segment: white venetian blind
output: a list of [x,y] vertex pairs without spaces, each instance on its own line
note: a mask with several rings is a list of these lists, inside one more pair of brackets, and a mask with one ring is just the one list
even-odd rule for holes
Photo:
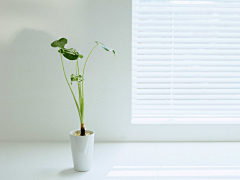
[[240,0],[191,0],[187,1],[173,0],[133,0],[132,13],[132,123],[143,123],[164,122],[168,123],[183,122],[230,122],[240,122]]

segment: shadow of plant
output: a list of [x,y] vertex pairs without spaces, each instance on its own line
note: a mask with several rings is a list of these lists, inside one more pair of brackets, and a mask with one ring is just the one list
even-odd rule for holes
[[76,177],[76,176],[80,177],[81,175],[81,177],[88,172],[78,172],[73,169],[75,168],[69,168],[64,170],[63,170],[59,172],[59,176],[70,177]]

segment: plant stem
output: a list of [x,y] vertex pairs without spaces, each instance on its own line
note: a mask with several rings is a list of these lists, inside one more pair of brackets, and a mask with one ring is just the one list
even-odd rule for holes
[[[82,114],[83,110],[82,101],[82,96],[81,92],[82,92],[81,82],[78,82],[79,99],[79,102],[80,116],[81,114],[80,119],[80,124],[81,136],[84,136],[85,135],[85,128]],[[76,74],[79,75],[79,63],[77,58],[76,70]],[[84,130],[82,130],[83,128]]]
[[[78,87],[79,95],[79,99],[80,113],[81,113],[82,109],[81,111],[82,107],[82,101],[81,88],[82,90],[81,86],[81,82],[78,82]],[[83,123],[82,118],[80,115],[80,123]]]
[[86,64],[91,54],[96,47],[97,45],[98,47],[98,44],[94,46],[94,47],[89,54],[85,62],[85,63],[83,71],[83,75],[82,75],[84,78],[84,75]]
[[[80,118],[81,128],[80,126],[81,132],[80,136],[81,134],[81,136],[85,136],[85,130],[84,115],[84,100],[82,92],[83,90],[83,81],[78,83],[79,91],[79,95],[80,111],[81,115]],[[81,84],[82,82],[82,86],[81,88]]]
[[79,135],[84,136],[85,136],[85,125],[83,124],[81,124],[81,134]]
[[60,54],[61,60],[64,74],[66,80],[72,94],[77,108],[79,115],[79,117],[81,117],[80,113],[80,109],[74,94],[70,85],[67,78],[64,67],[62,56],[61,52]]
[[[82,80],[82,85],[80,84],[81,82],[79,82],[78,86],[79,88],[79,99],[80,107],[80,111],[81,117],[80,115],[81,127],[81,136],[84,136],[85,135],[85,131],[84,116],[84,93],[83,82]],[[98,45],[98,44],[94,46],[94,47],[89,54],[86,60],[84,65],[82,77],[84,77],[85,68],[88,60],[90,56],[93,51]]]
[[82,89],[81,95],[81,99],[82,97],[81,102],[81,116],[82,122],[84,125],[84,95],[83,90],[84,92],[83,84],[83,80],[82,82],[82,86],[81,91]]
[[79,75],[79,60],[78,62],[79,58],[77,58],[76,67],[76,75]]
[[[80,128],[81,136],[84,136],[85,134],[85,128],[83,119],[82,114],[83,107],[82,104],[82,93],[81,95],[82,90],[81,86],[81,82],[77,82],[78,86],[79,96],[79,103],[80,119]],[[76,69],[76,75],[79,75],[79,63],[77,58]]]
[[78,62],[78,58],[77,60],[76,67],[76,76],[77,74]]

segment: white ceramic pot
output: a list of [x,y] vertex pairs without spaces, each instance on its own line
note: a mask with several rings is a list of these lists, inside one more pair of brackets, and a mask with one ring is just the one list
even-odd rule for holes
[[91,135],[83,136],[74,136],[75,132],[79,130],[74,130],[70,132],[70,137],[72,153],[73,160],[74,166],[75,171],[89,171],[91,167],[92,158],[93,156],[94,138],[94,132],[89,130],[86,130],[86,133],[91,133]]

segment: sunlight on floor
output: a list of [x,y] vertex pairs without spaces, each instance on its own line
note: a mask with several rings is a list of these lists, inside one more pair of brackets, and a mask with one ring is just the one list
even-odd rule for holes
[[120,179],[124,180],[131,179],[169,179],[173,180],[182,179],[193,180],[197,179],[206,180],[219,180],[236,179],[240,179],[240,166],[114,166],[112,171],[111,171],[107,174],[108,179]]

